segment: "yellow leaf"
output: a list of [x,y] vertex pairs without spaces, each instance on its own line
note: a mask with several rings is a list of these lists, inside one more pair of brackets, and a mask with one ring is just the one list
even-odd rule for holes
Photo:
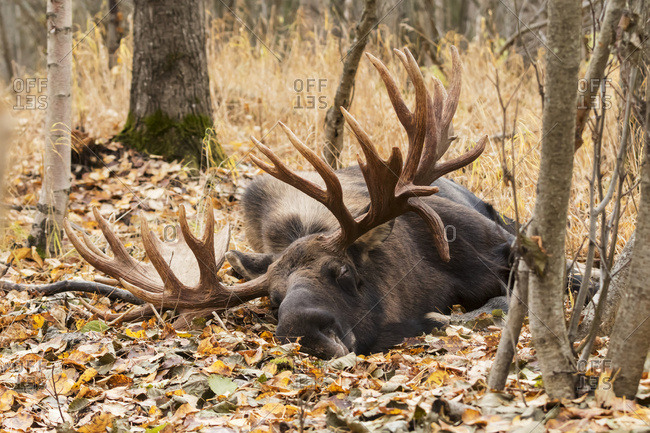
[[447,372],[443,370],[435,370],[429,377],[426,381],[427,384],[432,385],[443,385],[448,376]]
[[105,433],[107,428],[112,424],[113,416],[108,413],[97,413],[91,418],[90,422],[80,427],[78,430],[79,433]]
[[14,391],[10,389],[2,388],[0,391],[0,412],[5,412],[11,409],[14,403],[14,399],[18,394]]
[[481,414],[478,410],[471,408],[466,408],[462,415],[462,419],[463,423],[470,425],[481,423],[486,422],[482,419]]
[[43,267],[44,265],[43,260],[38,253],[35,246],[32,246],[31,249],[31,258],[38,263],[40,267]]
[[132,331],[132,330],[127,328],[125,332],[126,335],[134,339],[140,339],[145,337],[146,335],[144,330],[140,330],[136,332]]
[[33,327],[36,329],[42,328],[45,322],[45,318],[40,314],[35,314],[37,315],[33,315],[32,318],[34,322]]
[[86,383],[94,378],[98,374],[97,370],[91,367],[90,367],[84,371],[77,381],[77,385],[82,385],[80,384]]
[[220,360],[217,360],[211,365],[205,369],[208,373],[217,374],[224,376],[230,376],[232,372],[232,368],[228,366]]
[[269,362],[262,367],[263,372],[268,376],[273,376],[277,373],[278,367],[277,369],[277,364]]
[[266,403],[261,409],[261,414],[264,416],[268,416],[272,415],[278,418],[280,418],[283,416],[285,409],[284,405],[280,403]]
[[55,376],[54,385],[51,380],[47,381],[47,387],[50,392],[54,393],[53,386],[55,386],[57,393],[61,395],[66,395],[70,394],[73,389],[75,385],[75,381],[69,378],[65,372],[61,372],[58,376]]
[[26,258],[31,257],[31,248],[26,247],[24,248],[18,248],[12,251],[12,255],[13,255],[15,261],[20,261],[25,259]]
[[156,418],[159,418],[161,415],[162,417],[162,412],[157,406],[153,405],[149,410],[149,416]]

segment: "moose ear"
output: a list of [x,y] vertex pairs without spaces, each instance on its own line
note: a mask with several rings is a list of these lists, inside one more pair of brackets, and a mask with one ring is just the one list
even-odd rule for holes
[[355,241],[354,246],[366,252],[374,249],[381,245],[391,234],[394,226],[395,219],[394,219],[371,230],[363,235]]
[[248,280],[251,280],[266,273],[267,269],[274,260],[274,256],[271,254],[257,253],[247,253],[231,250],[226,253],[226,258],[234,270],[243,277]]

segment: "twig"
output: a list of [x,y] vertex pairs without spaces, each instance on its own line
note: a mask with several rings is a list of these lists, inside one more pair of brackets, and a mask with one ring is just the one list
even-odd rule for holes
[[[597,135],[594,141],[594,159],[593,163],[592,176],[589,181],[589,233],[588,237],[589,241],[583,279],[581,283],[570,321],[568,336],[570,342],[575,341],[581,314],[588,292],[595,253],[597,224],[599,211],[600,206],[595,206],[595,196],[596,190],[595,185],[597,177],[600,176],[602,138],[605,121],[605,109],[603,104],[601,110],[601,114],[597,119],[597,123],[596,127]],[[601,94],[604,98],[605,86],[602,86]]]
[[62,424],[63,423],[66,422],[65,421],[59,400],[59,396],[57,391],[56,388],[56,383],[54,379],[54,371],[55,365],[53,362],[51,372],[51,378],[53,391],[57,404],[58,410],[60,414]]
[[216,311],[213,311],[212,315],[219,324],[223,330],[224,329],[228,334],[231,334],[229,330],[227,328],[225,324]]
[[544,27],[548,25],[548,19],[540,22],[533,24],[524,28],[520,28],[517,32],[509,37],[501,48],[497,51],[496,56],[498,58],[502,56],[507,49],[515,43],[518,38],[528,33],[539,29]]
[[151,303],[149,303],[149,305],[154,314],[157,318],[163,327],[164,325],[165,327],[165,322],[157,310],[155,306]]
[[[597,306],[595,310],[589,334],[584,342],[584,347],[581,354],[580,361],[586,361],[590,355],[598,328],[599,328],[603,309],[607,299],[608,290],[612,277],[610,272],[614,259],[620,216],[620,206],[623,182],[625,177],[622,172],[629,134],[629,128],[631,107],[637,75],[638,68],[633,68],[630,74],[630,78],[628,92],[625,109],[623,128],[621,136],[621,147],[618,153],[616,167],[607,193],[609,196],[612,189],[612,184],[616,184],[618,193],[613,214],[606,227],[603,228],[603,236],[600,241],[602,245],[600,249],[601,257],[603,257],[602,266],[605,271],[604,278],[601,278],[600,298]],[[607,250],[607,238],[606,234],[612,236],[609,252]],[[618,182],[614,178],[618,174]],[[597,210],[601,208],[600,204],[596,209]]]

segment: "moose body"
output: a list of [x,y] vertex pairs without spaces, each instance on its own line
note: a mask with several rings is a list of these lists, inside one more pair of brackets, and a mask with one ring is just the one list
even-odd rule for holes
[[[148,230],[146,219],[141,222],[143,246],[151,262],[142,262],[132,257],[95,208],[95,217],[114,254],[109,256],[86,237],[79,238],[66,220],[65,231],[81,255],[96,268],[123,281],[126,289],[146,304],[123,315],[106,317],[110,320],[131,320],[154,314],[151,306],[176,313],[175,327],[191,326],[193,319],[266,295],[278,320],[276,335],[281,340],[299,341],[305,351],[326,358],[353,352],[366,353],[383,350],[437,326],[433,314],[448,313],[456,303],[471,311],[504,308],[514,235],[507,222],[489,205],[443,176],[474,162],[486,147],[486,135],[471,149],[453,159],[441,160],[455,138],[451,122],[459,100],[461,84],[461,66],[457,50],[451,47],[452,71],[447,92],[436,79],[430,94],[415,59],[407,49],[395,52],[415,87],[414,111],[409,110],[392,75],[378,58],[368,55],[385,85],[390,101],[408,137],[408,151],[404,159],[400,147],[393,147],[387,160],[380,157],[370,136],[344,107],[340,108],[364,155],[357,166],[335,172],[281,122],[281,127],[297,151],[307,159],[316,172],[293,172],[268,147],[254,139],[258,149],[270,160],[270,164],[251,154],[252,161],[271,176],[261,176],[249,186],[243,201],[247,237],[256,253],[228,251],[229,226],[215,236],[212,208],[205,212],[204,232],[200,238],[191,232],[182,205],[179,211],[180,234],[175,242],[162,242]],[[226,287],[217,275],[225,259],[249,281]]]
[[[432,185],[440,187],[435,196],[421,198],[439,214],[445,226],[449,242],[451,261],[445,262],[439,257],[427,227],[417,215],[410,212],[395,219],[392,227],[378,228],[374,238],[358,241],[340,255],[323,251],[316,240],[318,234],[330,232],[337,227],[337,222],[323,205],[290,186],[268,176],[260,176],[248,187],[243,199],[246,236],[249,242],[260,254],[231,253],[228,258],[234,268],[249,278],[268,272],[269,281],[278,281],[270,289],[271,302],[279,321],[278,336],[288,338],[303,337],[312,353],[326,358],[351,352],[366,353],[380,351],[400,343],[404,338],[428,332],[440,323],[427,318],[427,313],[436,312],[449,314],[451,307],[458,304],[469,310],[478,309],[493,299],[506,295],[513,235],[509,233],[507,222],[492,207],[461,186],[447,179],[440,178]],[[345,204],[356,217],[369,206],[368,190],[358,166],[335,172],[343,186]],[[346,268],[355,282],[338,282],[337,277],[342,266]],[[316,173],[300,173],[302,177],[318,182]]]

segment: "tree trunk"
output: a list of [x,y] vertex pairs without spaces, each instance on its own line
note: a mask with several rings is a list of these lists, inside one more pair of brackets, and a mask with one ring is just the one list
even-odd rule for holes
[[326,160],[331,167],[340,168],[340,156],[343,146],[344,119],[339,107],[349,108],[351,101],[351,96],[356,74],[360,60],[366,45],[369,35],[376,23],[377,17],[377,11],[376,0],[366,0],[362,16],[356,30],[357,34],[343,61],[343,70],[333,105],[328,109],[325,122],[325,144],[323,152]]
[[204,140],[207,130],[213,126],[212,113],[205,46],[206,38],[204,0],[189,0],[182,2],[171,0],[134,0],[134,40],[133,73],[130,101],[130,110],[124,129],[116,138],[138,150],[163,156],[168,159],[182,159],[197,167],[220,162],[224,159],[222,150],[215,139]]
[[629,286],[623,295],[610,340],[608,355],[612,362],[612,372],[616,375],[613,385],[615,394],[619,396],[625,396],[631,399],[635,397],[643,371],[644,363],[650,347],[650,320],[648,320],[648,311],[650,311],[650,266],[650,83],[646,83],[645,150],[641,178],[641,196],[637,218],[636,239],[633,250],[629,276]]
[[[10,152],[10,148],[12,131],[11,119],[4,106],[0,106],[0,137],[2,137],[0,140],[0,198],[4,203],[5,195],[5,179],[7,156]],[[5,221],[4,220],[4,207],[0,209],[0,227],[4,228]]]
[[36,246],[40,254],[53,253],[59,250],[63,227],[63,220],[67,207],[71,181],[70,159],[71,155],[71,97],[72,75],[72,9],[71,0],[47,0],[47,83],[48,91],[43,171],[43,179],[40,197],[29,243]]
[[507,321],[502,333],[497,352],[488,377],[488,386],[491,390],[502,391],[505,387],[508,375],[514,356],[517,344],[525,318],[528,312],[528,287],[530,270],[524,261],[520,261],[518,266],[516,283],[512,293],[507,317]]
[[530,326],[547,393],[553,398],[571,398],[575,395],[573,379],[575,371],[574,359],[567,335],[564,314],[565,245],[566,223],[572,175],[576,116],[577,84],[580,59],[580,44],[581,14],[580,3],[574,0],[551,0],[549,4],[548,51],[546,55],[547,72],[543,124],[541,159],[536,201],[531,224],[528,233],[531,239],[538,239],[540,243],[529,280],[529,292]]
[[[601,319],[597,335],[604,336],[610,336],[613,328],[620,301],[628,286],[632,254],[635,242],[635,231],[627,242],[623,250],[618,257],[611,271],[611,280],[603,308]],[[588,334],[594,319],[596,306],[600,302],[601,292],[599,291],[593,298],[585,308],[582,320],[579,327],[577,335],[578,339],[582,339]]]
[[108,4],[109,12],[108,11],[109,17],[107,24],[107,30],[106,41],[109,57],[109,68],[113,68],[117,63],[117,51],[119,48],[120,42],[124,35],[123,16],[120,10],[118,0],[109,0]]
[[576,151],[582,144],[582,132],[587,121],[594,97],[598,93],[600,85],[600,81],[604,78],[606,65],[610,56],[610,47],[615,41],[616,37],[616,28],[620,20],[625,3],[625,0],[609,0],[606,5],[605,13],[593,54],[588,66],[584,81],[584,87],[581,91],[578,101],[577,122],[575,136],[575,145]]
[[0,5],[0,41],[2,44],[2,55],[5,67],[3,69],[0,78],[4,78],[7,82],[10,81],[13,76],[13,63],[15,60],[14,46],[10,38],[13,29],[15,32],[15,17],[13,13],[14,5],[11,3]]

